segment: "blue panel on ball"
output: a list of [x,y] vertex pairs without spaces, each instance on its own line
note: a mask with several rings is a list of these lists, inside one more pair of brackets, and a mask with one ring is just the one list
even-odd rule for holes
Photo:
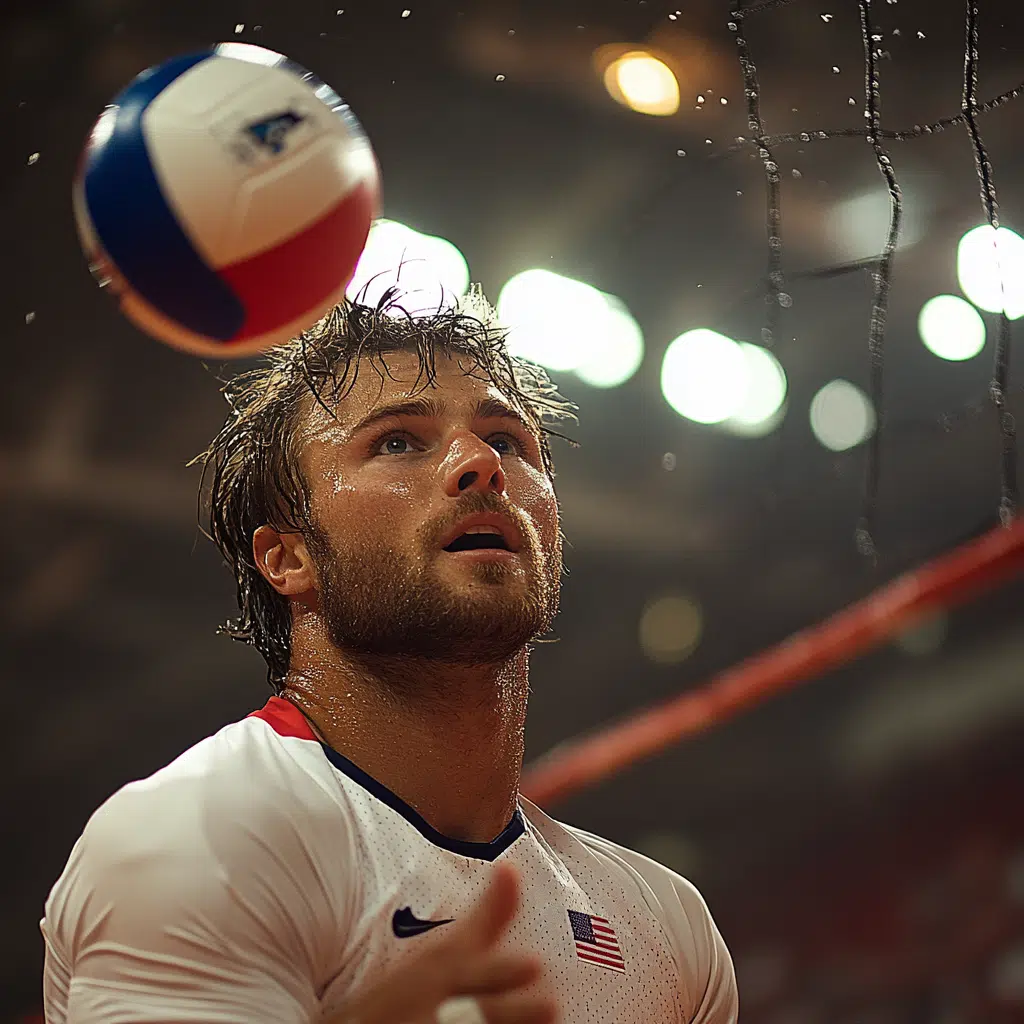
[[111,134],[89,151],[84,171],[84,188],[87,207],[101,245],[126,280],[146,301],[170,319],[203,336],[226,341],[235,335],[245,322],[245,311],[238,299],[195,250],[166,201],[150,160],[143,129],[143,114],[152,101],[179,76],[212,55],[209,51],[175,58],[138,76],[112,103],[117,109]]

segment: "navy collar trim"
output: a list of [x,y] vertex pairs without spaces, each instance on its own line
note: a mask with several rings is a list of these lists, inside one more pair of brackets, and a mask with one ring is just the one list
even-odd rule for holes
[[495,839],[489,842],[472,842],[449,838],[432,827],[422,816],[403,800],[348,759],[326,744],[320,743],[321,747],[331,764],[382,802],[402,816],[430,842],[438,847],[465,857],[492,862],[514,843],[526,830],[521,811],[517,807],[510,822]]

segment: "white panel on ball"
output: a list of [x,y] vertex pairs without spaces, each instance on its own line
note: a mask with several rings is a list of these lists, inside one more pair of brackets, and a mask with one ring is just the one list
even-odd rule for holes
[[[350,136],[343,120],[315,97],[290,71],[214,56],[184,74],[154,101],[146,116],[146,133],[152,160],[167,196],[200,254],[213,267],[227,266],[277,245],[324,216],[362,178],[360,162],[338,158],[342,142]],[[289,110],[304,119],[288,133],[286,155],[268,158],[244,141],[245,125]],[[201,130],[192,129],[193,117],[182,115],[197,103],[196,93],[221,93],[230,90],[229,99],[206,111]],[[235,195],[233,207],[224,208],[223,195]],[[203,168],[202,177],[194,173],[197,165]]]

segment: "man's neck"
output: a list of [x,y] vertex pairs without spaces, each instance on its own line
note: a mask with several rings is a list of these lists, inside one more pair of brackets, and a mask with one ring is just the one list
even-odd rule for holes
[[470,666],[402,659],[352,659],[333,648],[328,658],[320,644],[316,658],[296,649],[282,695],[296,704],[312,722],[322,739],[415,809],[434,828],[449,838],[473,842],[489,842],[509,823],[515,809],[523,754],[523,741],[528,688],[528,651],[524,649],[500,665]]

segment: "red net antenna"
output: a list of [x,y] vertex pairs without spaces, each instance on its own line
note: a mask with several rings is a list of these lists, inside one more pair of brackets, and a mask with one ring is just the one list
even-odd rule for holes
[[684,738],[714,726],[768,698],[846,662],[878,646],[924,614],[960,604],[1024,570],[1024,522],[1017,522],[1006,528],[1002,526],[901,577],[820,624],[806,630],[718,675],[704,686],[644,710],[603,731],[556,748],[526,771],[521,791],[540,805],[558,800],[607,778],[633,763],[656,754]]

